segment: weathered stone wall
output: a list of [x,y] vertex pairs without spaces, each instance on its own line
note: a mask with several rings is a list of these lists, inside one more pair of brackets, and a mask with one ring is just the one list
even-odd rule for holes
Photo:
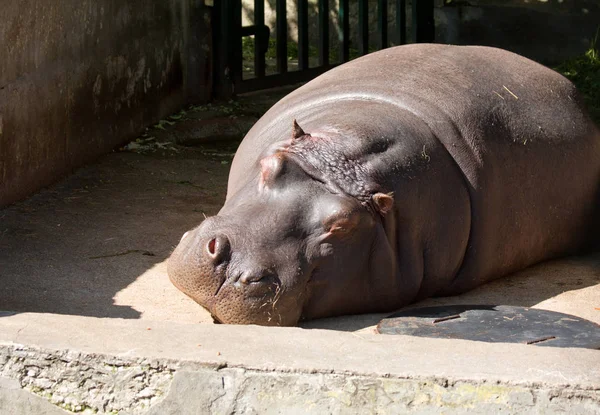
[[549,387],[545,385],[514,384],[499,382],[450,380],[441,378],[406,378],[370,376],[365,375],[277,370],[269,371],[154,359],[116,357],[65,351],[48,351],[20,346],[8,347],[1,345],[0,350],[0,413],[19,415],[35,413],[66,415],[70,413],[98,414],[160,415],[167,414],[247,414],[314,413],[353,414],[361,413],[476,414],[504,413],[591,414],[600,410],[597,391],[581,389],[576,387]]
[[133,137],[143,128],[190,101],[206,101],[209,96],[209,82],[210,22],[208,10],[200,0],[86,0],[74,1],[52,0],[20,0],[15,2],[3,1],[0,14],[0,137],[0,206],[11,203],[54,181],[74,169]]

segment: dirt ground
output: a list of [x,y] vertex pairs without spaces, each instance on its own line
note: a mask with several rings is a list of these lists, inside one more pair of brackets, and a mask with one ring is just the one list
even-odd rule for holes
[[[24,201],[0,210],[0,310],[67,314],[99,317],[172,321],[191,323],[213,323],[208,313],[173,287],[167,279],[165,261],[184,232],[200,224],[205,216],[216,214],[224,201],[227,178],[233,154],[240,138],[267,108],[288,91],[282,91],[246,97],[235,103],[191,108],[151,128],[136,142],[103,157],[94,164],[81,169],[62,181]],[[569,313],[600,323],[600,253],[554,261],[539,265],[457,297],[425,300],[418,305],[459,304],[498,304],[534,307]],[[319,320],[302,324],[307,328],[327,328],[341,330],[362,330],[375,324],[385,315],[363,315]]]

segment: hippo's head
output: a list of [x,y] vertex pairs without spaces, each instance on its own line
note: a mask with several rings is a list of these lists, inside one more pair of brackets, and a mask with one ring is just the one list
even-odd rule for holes
[[168,261],[168,274],[174,285],[209,311],[217,321],[235,324],[294,325],[300,320],[336,315],[379,310],[388,307],[386,293],[374,286],[392,278],[395,267],[393,251],[386,238],[382,217],[392,206],[392,196],[375,192],[368,201],[362,201],[341,191],[326,180],[307,162],[289,148],[294,142],[313,139],[295,124],[292,138],[273,147],[264,155],[248,178],[247,184],[229,198],[217,216],[208,218],[198,227],[186,233]]

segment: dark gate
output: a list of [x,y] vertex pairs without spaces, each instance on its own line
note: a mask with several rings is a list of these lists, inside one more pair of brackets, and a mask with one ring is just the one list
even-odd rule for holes
[[[351,0],[358,3],[358,14],[357,25],[351,29],[356,31],[356,48],[350,48],[350,19],[349,12],[350,0],[338,0],[337,25],[339,51],[330,51],[330,13],[328,0],[317,0],[318,35],[317,50],[309,46],[309,0],[289,0],[296,2],[297,34],[297,58],[292,71],[288,64],[288,29],[287,0],[275,0],[275,40],[270,42],[270,29],[265,24],[265,0],[254,0],[253,19],[254,25],[242,26],[242,0],[216,0],[214,6],[214,73],[214,93],[217,98],[226,98],[237,94],[302,82],[312,79],[327,70],[356,56],[362,56],[374,50],[379,50],[390,46],[388,31],[388,0],[377,0],[377,23],[375,49],[369,42],[369,0]],[[412,18],[411,37],[413,42],[432,42],[434,38],[434,0],[412,0],[410,7]],[[392,37],[395,45],[407,43],[407,0],[389,0],[395,2],[395,12]],[[242,40],[246,37],[253,37],[254,41],[250,46],[253,51],[252,71],[245,70]],[[274,59],[268,61],[274,64],[268,66],[266,56],[270,46],[275,49]],[[336,58],[333,63],[332,54]]]

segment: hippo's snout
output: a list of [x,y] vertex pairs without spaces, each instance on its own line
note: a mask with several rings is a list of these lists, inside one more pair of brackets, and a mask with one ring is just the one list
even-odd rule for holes
[[[276,310],[276,305],[280,300],[282,283],[275,269],[254,257],[243,255],[237,251],[225,233],[209,223],[187,233],[183,237],[168,261],[168,275],[173,284],[180,290],[210,312],[218,322],[240,324],[287,325],[296,323],[281,316],[281,310]],[[300,316],[293,316],[296,321]]]

